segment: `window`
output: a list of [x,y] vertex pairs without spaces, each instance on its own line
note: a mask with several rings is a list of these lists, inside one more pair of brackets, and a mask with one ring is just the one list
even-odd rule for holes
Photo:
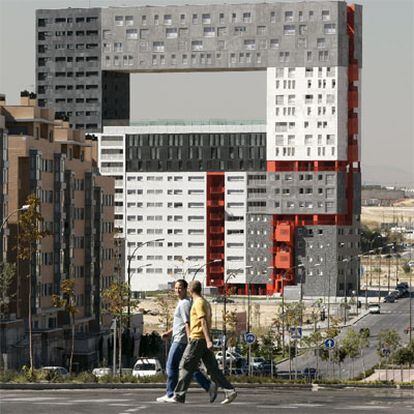
[[295,25],[284,25],[283,31],[285,35],[294,35],[295,33]]
[[251,23],[252,19],[251,17],[251,13],[250,12],[246,12],[244,13],[243,14],[243,22],[246,23]]
[[254,39],[247,39],[245,40],[244,41],[244,45],[246,49],[250,50],[254,50],[256,47],[256,43]]
[[191,47],[193,51],[198,51],[203,50],[203,42],[200,40],[195,40],[191,42]]
[[322,19],[323,21],[327,21],[330,20],[330,14],[329,10],[322,10]]
[[336,24],[334,23],[324,24],[324,33],[327,34],[335,34],[336,32]]
[[210,14],[202,14],[202,24],[211,24],[211,18]]
[[138,39],[138,33],[137,29],[127,29],[126,32],[126,38],[129,39]]
[[153,51],[156,52],[164,52],[164,42],[160,41],[156,41],[154,42],[153,43]]
[[257,29],[257,35],[262,36],[266,35],[266,26],[258,26]]
[[280,52],[279,55],[279,59],[281,63],[285,63],[289,62],[290,54],[289,52]]
[[317,48],[326,48],[326,39],[324,38],[318,38],[317,41]]
[[215,28],[213,27],[204,27],[203,31],[204,35],[204,37],[215,37]]
[[286,11],[285,14],[285,22],[292,22],[294,18],[294,14],[293,11]]
[[166,38],[169,39],[177,38],[178,37],[178,33],[177,28],[167,28],[166,31]]
[[270,47],[271,49],[275,49],[279,48],[279,39],[270,39]]
[[125,19],[125,25],[128,26],[133,26],[134,22],[134,20],[133,16],[126,16]]
[[168,14],[164,15],[164,24],[167,25],[171,25],[172,23],[172,18],[171,14]]
[[122,16],[115,16],[115,26],[123,26],[124,24],[124,17]]
[[115,42],[114,45],[114,52],[122,52],[123,50],[123,46],[121,42]]

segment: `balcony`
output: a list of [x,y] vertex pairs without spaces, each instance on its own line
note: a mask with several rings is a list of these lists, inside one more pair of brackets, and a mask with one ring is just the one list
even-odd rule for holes
[[222,214],[210,214],[209,217],[210,220],[220,220],[220,221],[224,219],[224,215]]
[[274,235],[276,241],[285,242],[291,242],[293,238],[292,239],[292,235],[291,226],[288,224],[283,224],[283,223],[277,225]]
[[358,106],[358,91],[357,89],[353,89],[353,90],[348,91],[348,108],[357,108]]
[[291,252],[283,251],[279,251],[276,253],[275,262],[275,267],[281,269],[288,269],[292,267],[293,265],[293,256]]
[[224,232],[224,227],[220,226],[213,226],[209,228],[209,232],[213,234],[223,234]]
[[224,273],[224,269],[223,266],[211,266],[209,269],[210,274],[222,274]]
[[353,135],[358,134],[359,129],[358,126],[358,117],[348,118],[348,135]]
[[224,258],[224,253],[214,253],[209,255],[209,260],[223,260]]
[[210,240],[210,244],[209,242],[210,247],[224,247],[224,241],[222,240]]
[[223,194],[224,192],[224,187],[222,186],[218,186],[220,187],[211,187],[210,192],[210,193],[215,194]]
[[348,68],[348,81],[351,82],[357,81],[359,80],[358,65],[356,64],[351,64]]
[[207,205],[209,206],[207,207],[224,207],[224,200],[209,200]]

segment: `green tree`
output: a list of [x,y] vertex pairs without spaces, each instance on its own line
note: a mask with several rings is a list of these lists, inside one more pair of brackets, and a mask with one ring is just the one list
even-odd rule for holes
[[393,358],[394,362],[397,364],[402,366],[408,364],[410,367],[414,362],[414,340],[412,340],[407,346],[400,348],[394,353]]
[[[342,347],[346,354],[352,361],[352,375],[355,376],[355,368],[354,370],[355,363],[355,359],[363,355],[362,354],[363,349],[368,346],[369,342],[367,337],[365,331],[362,330],[358,332],[352,328],[347,330],[343,339],[342,340]],[[364,366],[364,361],[362,357],[363,370],[365,371]]]
[[9,312],[9,306],[10,300],[14,298],[16,295],[15,293],[11,293],[10,290],[11,285],[15,276],[15,270],[16,268],[14,264],[0,262],[0,319],[7,319]]
[[31,273],[31,269],[30,260],[36,260],[38,246],[40,242],[48,233],[42,230],[42,224],[44,220],[40,212],[40,200],[33,194],[28,196],[25,204],[29,206],[26,210],[20,213],[18,223],[19,231],[17,247],[18,245],[18,259],[24,261],[28,261],[29,272],[27,276],[29,281],[28,304],[29,345],[30,372],[33,372],[34,366],[33,361],[32,316],[32,290],[33,284],[37,282],[33,280],[33,276]]
[[74,350],[75,346],[75,316],[78,311],[76,305],[75,282],[73,279],[66,279],[61,282],[61,296],[55,295],[52,296],[52,301],[54,306],[62,309],[69,314],[70,325],[71,329],[71,347],[69,365],[69,372],[72,373],[73,363]]
[[131,309],[135,309],[137,307],[138,301],[134,300],[130,302],[130,288],[126,282],[118,281],[114,281],[108,288],[104,290],[102,296],[107,306],[107,312],[117,319],[118,349],[118,356],[119,372],[121,376],[122,358],[122,334],[123,330],[127,325],[127,316],[124,311],[130,303]]
[[377,347],[377,352],[380,357],[382,362],[385,357],[388,360],[393,357],[395,353],[398,349],[400,345],[401,339],[398,333],[392,329],[387,330],[383,330],[379,332],[377,339],[378,340]]

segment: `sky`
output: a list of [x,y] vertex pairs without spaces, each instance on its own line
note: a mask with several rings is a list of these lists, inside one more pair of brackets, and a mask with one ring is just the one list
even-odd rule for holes
[[[377,183],[389,185],[406,185],[414,187],[414,67],[413,63],[414,47],[414,0],[361,0],[356,2],[363,5],[363,45],[362,94],[362,155],[362,183]],[[266,119],[266,76],[264,72],[191,73],[163,74],[134,74],[131,79],[131,120],[148,119]],[[200,4],[220,3],[220,0],[210,1],[173,0],[156,2],[137,0],[0,0],[0,92],[5,94],[9,104],[18,103],[20,90],[35,90],[35,9],[42,8],[129,6],[133,5]],[[249,2],[233,0],[228,3],[244,3]],[[200,99],[194,100],[194,90]]]

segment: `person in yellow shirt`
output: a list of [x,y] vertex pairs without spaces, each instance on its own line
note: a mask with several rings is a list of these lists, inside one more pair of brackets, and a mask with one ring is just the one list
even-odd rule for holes
[[237,397],[237,393],[232,384],[228,381],[219,367],[213,351],[213,345],[210,334],[211,322],[211,309],[209,304],[204,298],[201,293],[202,286],[200,282],[196,280],[190,283],[189,290],[193,303],[190,313],[190,339],[187,345],[180,363],[179,379],[174,392],[174,397],[169,399],[168,402],[177,403],[184,403],[186,394],[194,372],[198,367],[200,360],[202,360],[210,377],[216,384],[224,389],[225,397],[221,404],[229,404]]

